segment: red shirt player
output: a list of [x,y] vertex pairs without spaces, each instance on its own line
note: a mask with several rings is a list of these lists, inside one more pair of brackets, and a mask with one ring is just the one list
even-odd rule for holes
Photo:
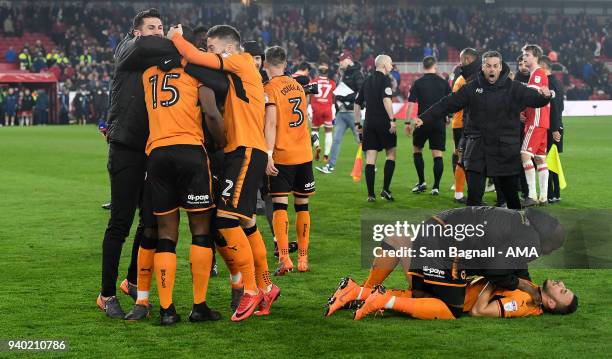
[[[524,206],[530,206],[539,203],[547,203],[548,181],[548,170],[546,162],[547,144],[547,131],[550,121],[550,104],[540,108],[525,108],[525,135],[521,150],[521,157],[529,190],[529,197],[525,201]],[[543,55],[542,49],[537,45],[527,45],[522,49],[524,65],[530,70],[530,78],[527,86],[539,90],[542,88],[548,88],[548,78],[544,69],[539,66],[538,61]],[[536,172],[532,160],[535,158],[539,180],[540,194],[538,198],[536,186]]]
[[[310,96],[310,101],[313,114],[312,119],[312,135],[316,134],[318,138],[319,127],[323,126],[325,129],[325,142],[324,161],[326,162],[329,156],[331,150],[332,138],[333,114],[332,109],[333,104],[334,104],[333,93],[336,88],[335,82],[327,77],[328,67],[325,63],[319,66],[319,75],[312,81],[318,85],[318,94]],[[317,161],[320,149],[317,148],[315,158]]]

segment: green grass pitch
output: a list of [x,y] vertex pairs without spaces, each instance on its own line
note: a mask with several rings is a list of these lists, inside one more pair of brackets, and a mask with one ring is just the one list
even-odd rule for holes
[[[547,315],[538,318],[498,319],[464,318],[454,321],[419,321],[396,315],[353,321],[351,312],[341,311],[330,318],[323,318],[324,305],[337,286],[339,278],[348,274],[358,281],[365,279],[368,270],[360,266],[360,214],[362,208],[443,208],[452,206],[450,152],[445,153],[445,169],[440,196],[435,198],[427,194],[414,195],[409,191],[416,181],[409,138],[400,135],[396,170],[392,186],[396,202],[366,203],[365,182],[354,184],[350,174],[357,145],[346,135],[336,173],[329,175],[316,174],[317,193],[311,202],[312,225],[310,250],[311,272],[306,274],[293,273],[275,280],[282,290],[282,296],[268,318],[252,318],[240,323],[230,322],[228,273],[221,261],[219,277],[210,280],[208,303],[222,312],[223,321],[196,325],[184,321],[172,328],[159,327],[157,306],[151,319],[135,323],[107,319],[96,307],[95,300],[100,285],[101,243],[109,213],[99,207],[110,198],[106,168],[107,146],[94,126],[49,127],[0,128],[0,240],[2,262],[0,300],[0,339],[63,339],[69,341],[70,351],[60,354],[75,357],[223,357],[474,357],[609,357],[612,347],[612,270],[536,270],[531,274],[539,284],[546,277],[560,278],[580,296],[580,308],[576,314],[564,317]],[[566,118],[566,147],[562,159],[569,185],[562,195],[562,208],[611,208],[612,198],[609,193],[612,174],[612,117],[585,118]],[[187,226],[183,222],[178,247],[178,271],[174,296],[178,311],[186,321],[191,305],[191,289],[188,257],[189,236]],[[258,223],[268,244],[270,268],[275,267],[268,225],[262,217]],[[132,240],[129,236],[124,247],[119,280],[126,272]],[[406,287],[400,272],[392,274],[387,283],[388,287]],[[425,155],[427,181],[432,183],[432,161],[427,151]],[[133,304],[128,297],[118,294],[125,310]],[[383,173],[379,170],[376,188],[380,191]],[[382,169],[384,156],[380,157],[377,168]],[[494,198],[488,193],[486,200],[491,204]],[[154,288],[151,299],[158,303]]]

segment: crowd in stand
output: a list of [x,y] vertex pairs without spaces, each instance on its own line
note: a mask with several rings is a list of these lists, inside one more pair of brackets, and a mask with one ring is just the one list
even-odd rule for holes
[[[205,6],[196,3],[180,4],[158,4],[168,26],[179,22],[208,26],[221,23],[231,23],[241,31],[244,39],[256,39],[266,46],[278,44],[288,49],[290,59],[296,64],[304,61],[330,64],[334,73],[335,59],[342,51],[348,51],[363,64],[364,69],[371,71],[376,54],[387,53],[396,61],[420,61],[424,56],[433,55],[441,61],[449,60],[449,48],[460,49],[469,46],[480,50],[497,49],[511,62],[520,53],[519,48],[527,42],[542,44],[545,51],[565,68],[564,85],[568,87],[568,96],[579,100],[597,93],[604,98],[612,95],[612,89],[608,84],[608,72],[601,57],[612,57],[612,36],[608,36],[611,20],[582,14],[573,16],[560,15],[556,9],[535,14],[509,13],[499,9],[479,6],[469,7],[429,7],[405,8],[396,4],[378,4],[374,2],[356,1],[349,4],[332,4],[328,3],[279,5],[265,11],[257,5],[245,6],[225,2],[209,3]],[[131,20],[136,11],[149,3],[135,8],[129,3],[44,2],[32,1],[0,2],[0,31],[2,36],[20,36],[25,32],[47,33],[57,47],[47,48],[39,41],[19,49],[8,48],[1,61],[16,63],[23,69],[34,72],[49,71],[55,74],[65,90],[76,91],[83,89],[90,95],[106,90],[112,74],[112,62],[113,50],[129,29]],[[588,89],[575,88],[569,81],[569,74],[586,82]]]

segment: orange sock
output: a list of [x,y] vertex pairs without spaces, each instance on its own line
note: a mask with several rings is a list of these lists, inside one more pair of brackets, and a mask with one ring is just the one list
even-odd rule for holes
[[[223,259],[229,271],[232,278],[241,277],[240,272],[237,267],[234,261],[232,254],[233,251],[226,246],[222,247],[217,245],[216,249]],[[242,288],[242,280],[234,282],[232,279],[231,282],[232,286],[239,284]]]
[[289,255],[288,232],[288,223],[287,204],[274,203],[273,222],[273,227],[274,233],[276,237],[279,254],[279,259],[287,257]]
[[256,225],[252,227],[245,229],[245,235],[246,233],[250,245],[254,260],[255,270],[255,275],[257,286],[265,291],[272,283],[269,272],[267,260],[267,254],[265,244],[262,236]]
[[457,165],[455,169],[455,192],[459,193],[459,192],[463,193],[464,189],[464,185],[466,180],[464,168],[458,165]]
[[310,215],[308,209],[308,204],[295,205],[296,215],[296,229],[298,248],[298,256],[307,256],[308,252],[309,241],[310,227]]
[[444,302],[436,298],[417,298],[395,297],[392,309],[409,315],[417,319],[427,320],[438,319],[444,319],[449,320],[455,318]]
[[399,259],[395,257],[376,257],[373,262],[370,271],[368,278],[364,282],[362,286],[369,287],[371,288],[378,284],[382,284],[387,277],[392,273],[396,266],[399,261]]
[[193,300],[194,304],[199,304],[206,301],[206,297],[212,262],[213,255],[212,248],[212,238],[208,235],[198,235],[192,237],[192,244],[190,248],[190,264],[192,276],[193,296]]
[[158,293],[160,301],[160,305],[163,309],[167,309],[173,302],[172,295],[176,273],[176,255],[175,251],[176,243],[168,239],[160,239],[158,243],[156,252],[154,256],[154,264],[156,275]]
[[[152,239],[144,238],[139,248],[137,262],[137,267],[138,271],[137,278],[137,286],[138,296],[135,304],[148,304],[153,270],[154,266],[154,259],[156,243],[156,239]],[[144,245],[153,248],[146,248],[142,246]]]
[[227,244],[226,246],[228,250],[227,253],[232,259],[236,267],[241,274],[244,285],[245,292],[252,294],[256,294],[258,291],[255,278],[255,272],[253,256],[248,240],[242,228],[238,226],[228,228],[220,228],[219,230],[223,236]]
[[410,290],[391,289],[386,291],[391,293],[391,295],[392,295],[399,298],[412,298],[412,291]]

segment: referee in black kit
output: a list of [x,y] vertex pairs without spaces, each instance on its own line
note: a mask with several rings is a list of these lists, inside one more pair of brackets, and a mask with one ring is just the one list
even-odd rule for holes
[[368,202],[374,202],[376,197],[374,193],[375,171],[375,165],[378,152],[384,149],[386,153],[386,160],[384,168],[384,182],[381,196],[389,201],[393,200],[390,189],[390,185],[395,167],[395,159],[397,142],[396,127],[392,105],[392,95],[391,82],[388,76],[392,68],[392,59],[387,55],[378,55],[375,60],[376,71],[365,80],[355,100],[354,113],[356,127],[361,130],[361,107],[366,107],[365,121],[363,127],[362,149],[366,152],[366,159],[365,174],[368,193]]
[[[429,140],[429,147],[432,151],[433,163],[434,182],[431,195],[439,195],[439,186],[443,171],[443,152],[445,151],[446,135],[446,117],[442,116],[414,130],[413,137],[413,155],[415,168],[419,178],[418,182],[412,190],[413,193],[419,193],[424,192],[427,188],[425,181],[424,170],[424,162],[422,153],[425,143]],[[409,116],[412,112],[413,103],[418,103],[418,117],[427,110],[427,109],[452,92],[449,83],[442,78],[437,73],[437,60],[432,56],[426,56],[422,62],[425,74],[413,83],[408,100],[410,102],[407,112]],[[410,136],[410,123],[406,122],[405,133]]]

